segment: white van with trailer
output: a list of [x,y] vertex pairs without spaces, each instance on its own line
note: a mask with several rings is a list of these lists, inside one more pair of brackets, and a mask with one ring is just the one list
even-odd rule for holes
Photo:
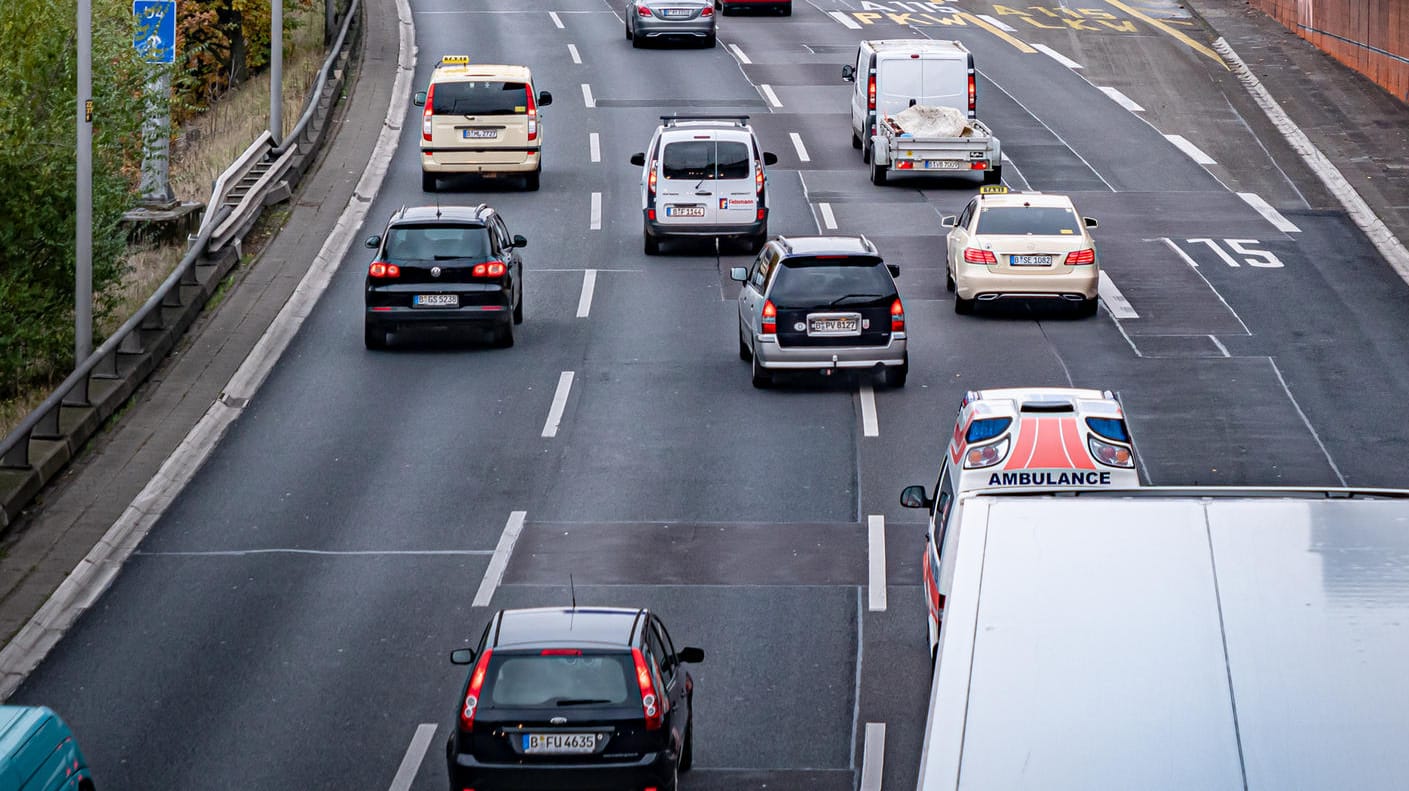
[[1001,142],[977,117],[977,84],[973,56],[961,42],[944,40],[889,39],[861,41],[854,62],[843,66],[842,78],[854,84],[849,98],[853,148],[861,149],[863,161],[872,165],[872,182],[883,185],[890,170],[949,174],[978,173],[986,184],[1001,182]]
[[924,791],[968,789],[1129,789],[1183,791],[1322,789],[1384,790],[1409,788],[1409,530],[1409,490],[1152,488],[1126,491],[1092,490],[1037,493],[982,491],[959,495],[962,505],[945,537],[946,614],[930,697],[917,789]]

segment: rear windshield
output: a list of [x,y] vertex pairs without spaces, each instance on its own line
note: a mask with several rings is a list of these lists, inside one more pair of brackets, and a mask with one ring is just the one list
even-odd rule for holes
[[896,292],[893,280],[882,261],[870,257],[850,259],[851,263],[843,263],[834,259],[802,257],[786,259],[775,277],[769,298],[777,308],[837,306],[857,306],[894,298]]
[[1073,210],[1063,207],[1027,207],[1014,206],[985,208],[980,213],[976,233],[1000,235],[1074,235],[1080,233],[1080,221]]
[[395,262],[417,260],[446,260],[463,258],[482,260],[491,256],[487,228],[475,226],[410,226],[394,226],[388,231],[383,248],[383,260]]
[[527,112],[527,87],[524,83],[495,81],[478,81],[474,82],[450,82],[436,83],[433,88],[432,112],[436,114],[485,115],[501,115],[522,114]]
[[614,705],[630,703],[639,699],[639,687],[635,685],[633,660],[629,654],[620,653],[556,654],[545,655],[537,653],[503,654],[497,652],[492,655],[481,698],[486,705],[504,707],[550,707],[580,705]]
[[743,142],[731,141],[689,140],[665,144],[662,160],[662,177],[669,179],[741,179],[750,178],[749,146]]

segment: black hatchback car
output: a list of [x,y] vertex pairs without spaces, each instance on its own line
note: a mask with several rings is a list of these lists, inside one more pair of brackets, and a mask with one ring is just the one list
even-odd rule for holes
[[451,661],[472,666],[457,702],[457,718],[446,750],[452,791],[502,789],[675,791],[679,774],[692,766],[692,678],[683,665],[704,660],[701,648],[675,647],[661,619],[645,609],[575,607],[501,610],[491,620],[475,649],[454,650]]
[[473,326],[490,331],[497,346],[508,347],[514,345],[513,325],[523,323],[522,262],[518,250],[527,244],[523,235],[510,235],[501,214],[484,204],[472,207],[434,206],[402,208],[392,216],[383,234],[367,238],[365,245],[378,251],[366,275],[364,334],[367,349],[383,349],[389,344],[389,334],[405,326]]

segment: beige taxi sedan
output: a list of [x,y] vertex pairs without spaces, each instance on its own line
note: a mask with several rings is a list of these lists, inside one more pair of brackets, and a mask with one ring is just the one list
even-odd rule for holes
[[1007,300],[1057,300],[1074,304],[1082,316],[1092,316],[1097,312],[1099,267],[1094,242],[1089,231],[1097,227],[1096,219],[1080,216],[1068,196],[1033,192],[1009,192],[1002,186],[985,186],[960,215],[943,217],[942,225],[949,228],[946,251],[946,287],[956,294],[955,311],[961,314],[973,313],[976,304]]

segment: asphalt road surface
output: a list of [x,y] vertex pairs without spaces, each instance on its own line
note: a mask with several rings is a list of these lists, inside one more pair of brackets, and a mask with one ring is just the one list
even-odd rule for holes
[[[405,761],[417,790],[445,788],[443,749],[463,674],[447,653],[477,638],[492,608],[568,603],[570,573],[580,602],[649,606],[662,614],[678,641],[706,648],[696,683],[696,763],[684,789],[857,789],[864,765],[890,789],[914,787],[927,703],[928,669],[919,569],[924,529],[896,500],[903,484],[932,483],[958,401],[969,387],[1072,384],[1116,390],[1125,403],[1148,484],[1402,485],[1394,459],[1409,458],[1409,422],[1394,418],[1409,401],[1409,291],[1348,221],[1208,49],[1210,34],[1172,3],[1095,0],[1086,8],[797,0],[794,16],[725,16],[718,49],[629,46],[617,8],[596,0],[414,0],[420,89],[441,53],[529,65],[556,101],[544,111],[545,169],[540,193],[475,181],[445,182],[437,197],[418,189],[416,107],[361,238],[403,204],[489,202],[527,239],[526,322],[507,351],[429,337],[382,354],[363,350],[360,318],[367,251],[356,244],[273,375],[107,593],[79,622],[12,699],[55,706],[74,727],[104,789],[387,789]],[[699,245],[643,256],[636,166],[661,113],[746,112],[779,163],[769,171],[773,234],[864,233],[896,264],[910,332],[911,374],[903,391],[810,376],[770,391],[755,390],[735,352],[735,289],[726,272],[746,258]],[[1067,193],[1102,224],[1096,234],[1109,284],[1096,319],[1026,308],[956,317],[943,284],[941,215],[957,213],[979,185],[970,179],[899,178],[876,188],[850,144],[842,70],[861,38],[927,37],[964,41],[981,69],[979,115],[1003,138],[1009,186]],[[492,558],[519,511],[523,526],[487,607],[473,604]]]

